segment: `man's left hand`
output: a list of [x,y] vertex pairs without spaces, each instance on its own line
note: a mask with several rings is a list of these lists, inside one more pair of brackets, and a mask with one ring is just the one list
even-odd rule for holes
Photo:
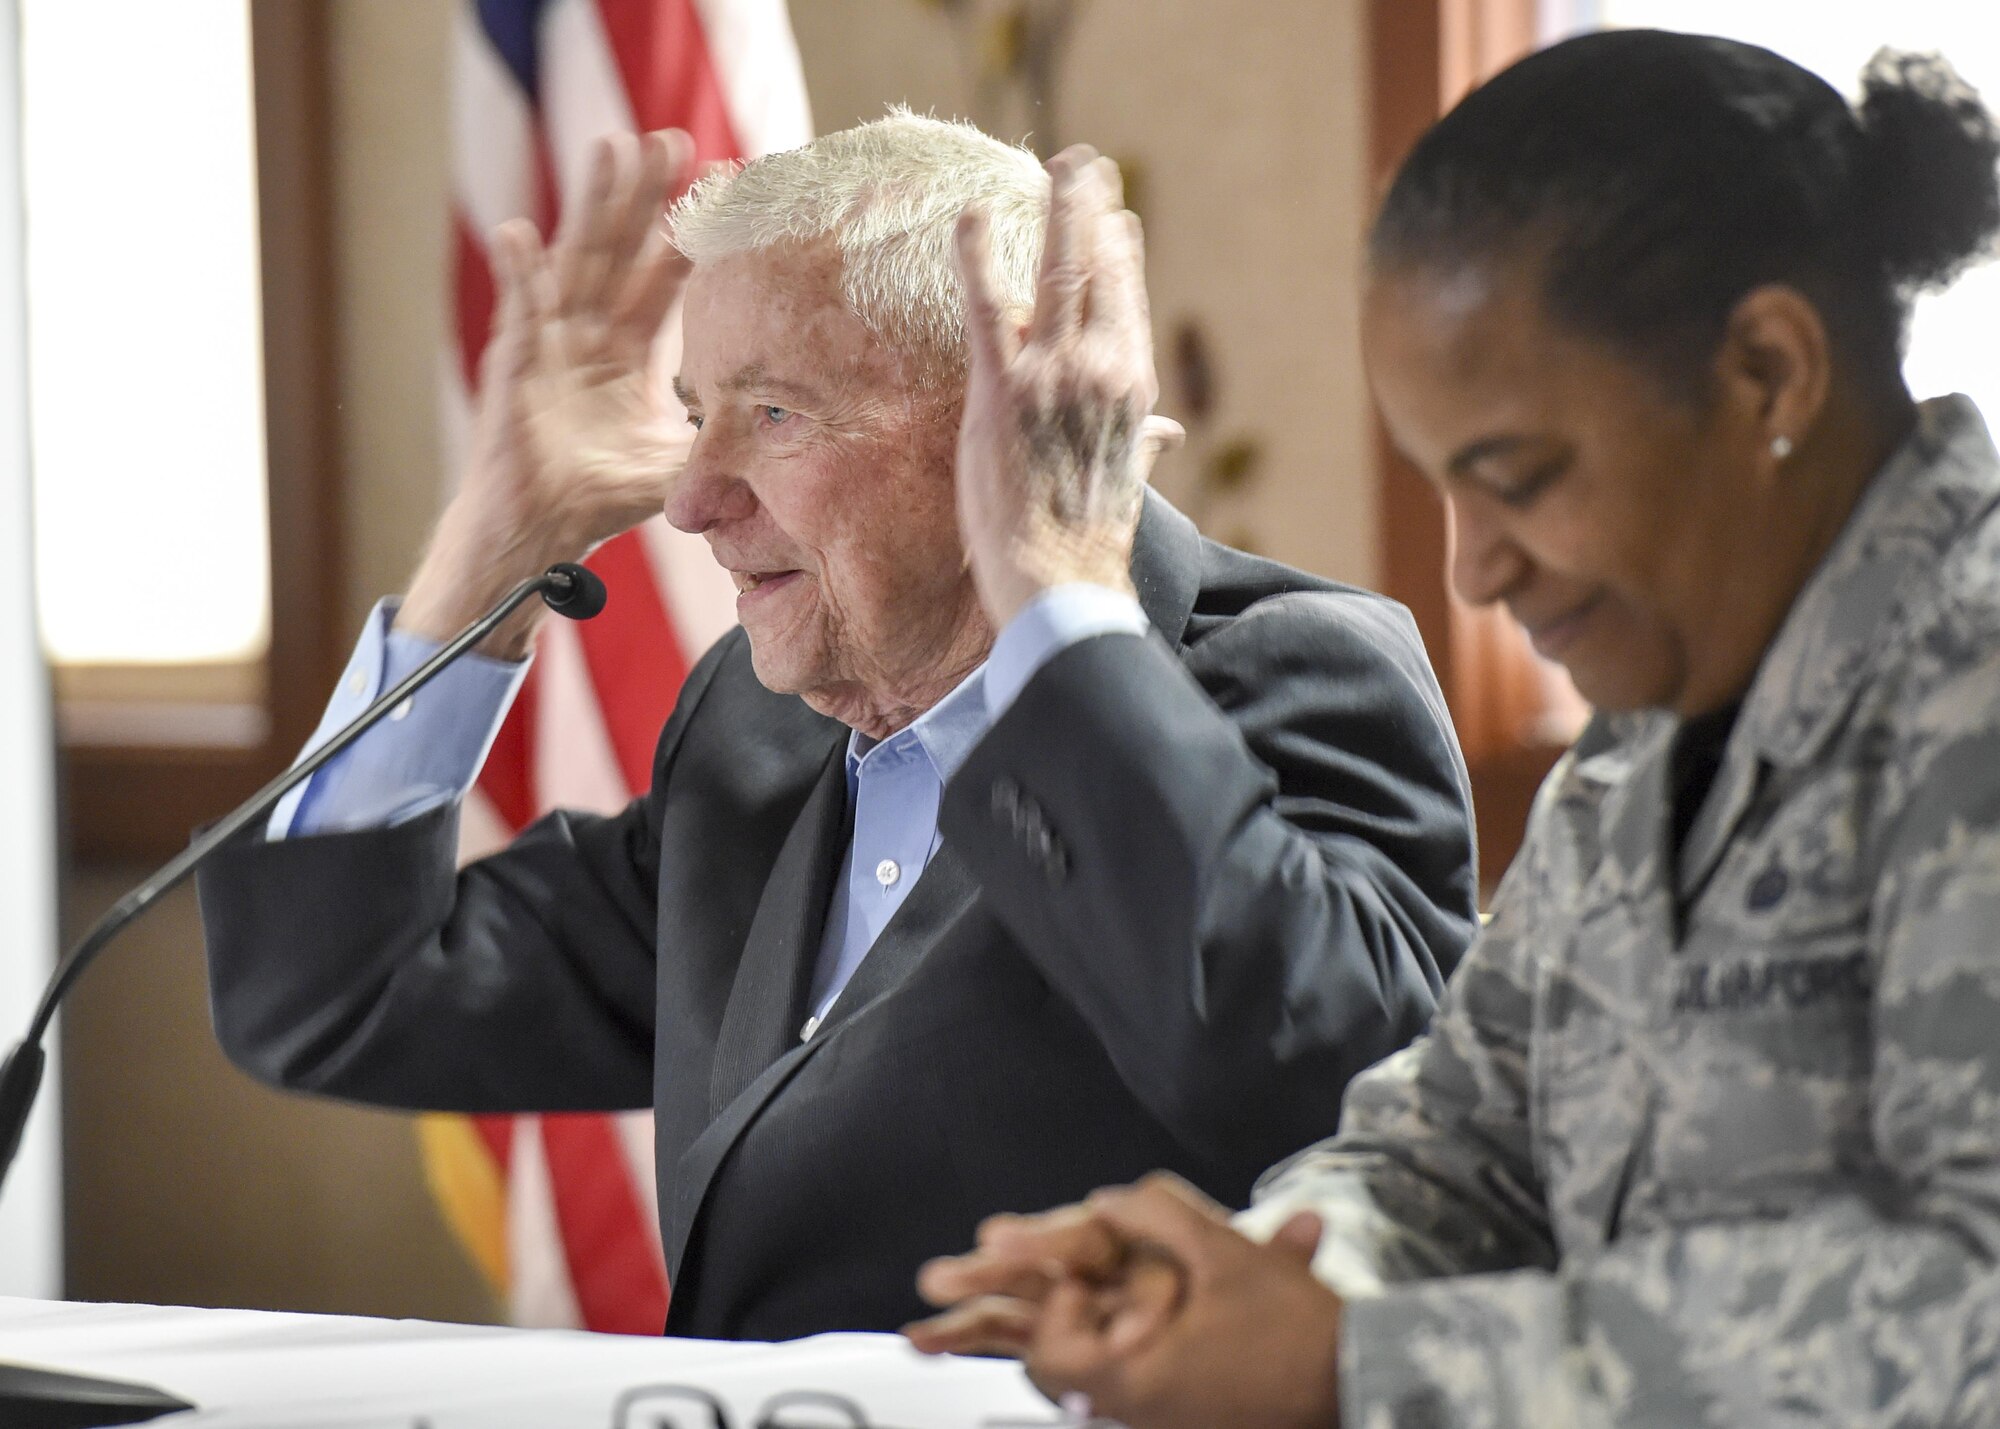
[[1050,160],[1051,206],[1034,311],[1024,326],[1006,311],[996,287],[984,214],[969,211],[958,230],[958,259],[966,294],[969,365],[957,454],[958,512],[980,598],[997,630],[1034,596],[1055,585],[1082,581],[1130,591],[1129,564],[1143,486],[1154,457],[1183,438],[1179,424],[1149,415],[1158,396],[1138,218],[1125,209],[1117,166],[1086,146],[1073,146]]
[[1129,1188],[1097,1192],[1085,1204],[1036,1217],[999,1217],[982,1228],[978,1251],[926,1266],[919,1285],[927,1300],[954,1309],[905,1330],[916,1347],[930,1353],[1000,1353],[1020,1357],[1032,1381],[1052,1398],[1082,1393],[1094,1411],[1137,1429],[1209,1429],[1221,1424],[1256,1424],[1262,1429],[1332,1429],[1339,1421],[1337,1364],[1342,1302],[1310,1273],[1321,1224],[1310,1214],[1292,1218],[1267,1245],[1252,1242],[1230,1227],[1223,1209],[1179,1179],[1161,1173]]

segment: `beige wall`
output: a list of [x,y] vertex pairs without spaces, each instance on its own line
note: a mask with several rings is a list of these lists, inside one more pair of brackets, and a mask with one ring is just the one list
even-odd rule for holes
[[[65,1165],[66,1294],[79,1299],[274,1308],[467,1320],[491,1319],[497,1310],[445,1231],[422,1182],[406,1117],[272,1092],[228,1067],[210,1034],[199,924],[191,888],[172,893],[121,938],[77,988],[63,1017]],[[71,940],[149,868],[111,866],[70,873],[63,902],[65,941]]]
[[[1251,491],[1212,508],[1212,532],[1322,573],[1366,583],[1374,576],[1372,447],[1356,345],[1355,281],[1365,189],[1363,8],[1358,0],[1268,0],[1233,6],[1197,0],[1084,0],[1059,85],[1064,141],[1085,140],[1142,169],[1152,300],[1161,340],[1190,318],[1207,334],[1219,381],[1212,439],[1253,436],[1266,454],[1263,474]],[[417,556],[441,480],[434,397],[444,318],[445,84],[450,7],[446,0],[341,0],[335,5],[343,437],[349,481],[350,620],[356,627],[377,595],[399,588]],[[876,115],[891,101],[954,116],[973,111],[972,62],[945,15],[917,0],[794,0],[792,9],[816,121],[822,131]],[[1161,471],[1163,490],[1185,496],[1196,451]],[[1165,362],[1166,411],[1181,414]]]
[[[1190,318],[1206,333],[1218,378],[1212,439],[1253,436],[1265,452],[1263,475],[1247,497],[1212,508],[1209,533],[1324,574],[1368,584],[1374,573],[1372,438],[1357,349],[1356,283],[1366,191],[1364,6],[1357,0],[1258,0],[1236,5],[1193,0],[1084,0],[1058,83],[1059,142],[1087,142],[1141,171],[1138,199],[1147,230],[1149,291],[1161,349],[1164,411],[1183,417],[1168,360],[1171,332]],[[795,0],[792,9],[818,127],[823,131],[875,116],[892,100],[946,115],[973,117],[968,50],[945,15],[915,0]],[[1177,498],[1187,493],[1195,447],[1160,472],[1160,487]],[[1028,113],[1000,133],[1015,141],[1040,122]]]
[[[1364,582],[1372,575],[1373,513],[1366,406],[1356,358],[1354,281],[1364,190],[1361,0],[1268,0],[1248,6],[1201,0],[1086,0],[1059,87],[1064,139],[1087,139],[1142,170],[1155,318],[1163,336],[1191,318],[1207,333],[1219,381],[1212,439],[1253,436],[1267,453],[1261,483],[1211,511],[1215,531],[1317,571]],[[183,891],[142,925],[80,991],[68,1023],[70,1293],[80,1296],[481,1318],[493,1309],[431,1209],[404,1118],[272,1094],[223,1066],[208,1031],[193,899]],[[434,394],[443,338],[449,0],[336,0],[333,11],[341,441],[348,484],[349,624],[357,628],[376,596],[400,587],[421,546],[441,480]],[[957,115],[971,109],[968,65],[945,18],[917,0],[792,0],[814,111],[822,130],[876,114],[891,100]],[[72,930],[143,871],[99,868],[72,877],[66,905]],[[1185,493],[1196,451],[1160,476],[1169,493]]]
[[357,631],[377,597],[403,588],[438,506],[442,476],[436,395],[445,347],[450,0],[335,0],[332,71],[336,135],[334,166],[341,396],[339,429],[348,489],[349,623]]

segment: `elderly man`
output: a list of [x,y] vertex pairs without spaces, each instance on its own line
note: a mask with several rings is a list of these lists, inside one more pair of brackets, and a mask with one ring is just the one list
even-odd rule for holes
[[[1407,614],[1388,602],[1212,544],[1142,486],[1154,382],[1136,221],[1120,211],[1115,168],[1081,151],[1048,166],[967,128],[900,113],[698,184],[659,229],[674,159],[665,138],[605,146],[580,216],[545,254],[526,226],[500,232],[502,312],[487,363],[475,459],[399,612],[379,615],[342,690],[364,699],[516,582],[657,510],[707,542],[738,583],[740,624],[693,671],[661,738],[651,791],[614,818],[553,814],[500,854],[453,873],[454,816],[529,645],[525,620],[319,777],[263,840],[235,848],[202,882],[219,1037],[239,1064],[281,1085],[393,1105],[477,1110],[653,1108],[673,1334],[758,1338],[896,1326],[919,1311],[911,1272],[1001,1207],[1054,1201],[1161,1164],[1230,1199],[1277,1153],[1329,1131],[1347,1078],[1419,1032],[1473,924],[1466,780],[1436,687]],[[685,282],[680,396],[695,435],[677,437],[648,368],[655,332]]]

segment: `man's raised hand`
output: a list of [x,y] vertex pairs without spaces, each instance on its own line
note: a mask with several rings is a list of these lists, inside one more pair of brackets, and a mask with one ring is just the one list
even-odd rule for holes
[[1034,309],[1024,327],[1005,307],[994,279],[985,216],[970,211],[958,225],[958,261],[966,294],[969,364],[957,455],[958,507],[976,586],[996,630],[1042,590],[1080,580],[1130,590],[1129,565],[1141,494],[1154,456],[1181,439],[1178,424],[1149,416],[1158,393],[1143,272],[1143,241],[1137,217],[1125,210],[1117,166],[1086,146],[1074,146],[1050,160],[1051,207]]
[[[668,241],[661,221],[667,200],[692,165],[692,145],[678,130],[640,136],[614,135],[597,143],[584,193],[569,209],[552,244],[544,248],[531,222],[504,223],[493,235],[491,256],[498,295],[492,337],[484,356],[468,467],[399,614],[398,625],[438,639],[456,630],[517,582],[560,560],[570,560],[657,512],[686,459],[689,438],[679,410],[653,372],[654,342],[687,276],[687,263]],[[499,654],[524,653],[531,617],[513,622],[491,642]]]

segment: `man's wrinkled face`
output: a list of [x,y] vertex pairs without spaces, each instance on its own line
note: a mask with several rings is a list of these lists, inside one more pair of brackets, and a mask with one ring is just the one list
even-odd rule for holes
[[702,535],[738,585],[738,616],[749,636],[757,678],[772,690],[800,694],[815,708],[863,727],[868,713],[922,688],[963,652],[968,623],[981,620],[956,519],[952,466],[959,406],[956,392],[920,391],[910,360],[870,334],[840,295],[841,262],[831,243],[781,245],[697,265],[686,290],[682,365],[675,386],[698,432],[686,470],[664,508],[674,526]]

